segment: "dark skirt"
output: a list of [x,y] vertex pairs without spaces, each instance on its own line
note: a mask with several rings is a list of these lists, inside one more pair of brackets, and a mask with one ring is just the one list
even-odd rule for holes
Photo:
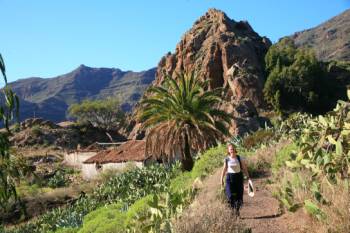
[[243,174],[244,173],[241,172],[237,173],[227,173],[226,178],[226,195],[229,203],[232,208],[238,211],[240,211],[239,210],[243,203],[243,197],[244,187],[243,178]]

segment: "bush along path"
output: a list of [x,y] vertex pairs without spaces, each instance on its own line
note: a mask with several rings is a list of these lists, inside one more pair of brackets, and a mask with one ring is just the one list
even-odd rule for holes
[[251,173],[257,174],[253,179],[255,194],[253,198],[248,196],[245,190],[244,200],[244,204],[241,211],[241,218],[235,221],[230,210],[224,201],[226,201],[220,182],[221,168],[217,169],[215,173],[206,179],[199,185],[201,188],[194,201],[189,208],[185,210],[181,218],[175,221],[174,226],[180,232],[237,232],[267,233],[308,232],[306,226],[310,225],[310,218],[302,211],[294,214],[286,213],[280,207],[279,201],[275,198],[270,190],[270,179],[271,177],[270,166],[267,165],[258,172],[251,171],[258,167],[257,163],[272,163],[271,158],[274,158],[276,153],[285,147],[288,147],[290,143],[286,141],[282,141],[268,148],[257,150],[252,157],[248,157],[248,167],[250,167]]

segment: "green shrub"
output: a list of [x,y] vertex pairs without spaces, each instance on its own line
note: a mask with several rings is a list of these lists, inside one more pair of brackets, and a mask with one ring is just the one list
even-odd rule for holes
[[226,155],[226,145],[219,145],[219,146],[211,148],[203,153],[202,155],[199,155],[197,159],[191,172],[184,172],[179,175],[171,180],[170,190],[174,192],[184,190],[191,188],[193,181],[197,178],[202,178],[208,175],[223,164],[224,159]]
[[275,133],[272,129],[261,129],[245,137],[243,140],[242,146],[247,150],[249,150],[253,149],[262,144],[266,144],[274,137]]
[[64,187],[68,185],[69,184],[69,180],[68,180],[64,171],[62,170],[58,170],[53,177],[50,178],[48,182],[48,186],[51,188],[55,188]]
[[284,166],[286,161],[290,160],[297,149],[298,148],[296,144],[294,143],[292,143],[284,147],[279,151],[277,152],[273,162],[272,165],[272,170],[273,172],[277,172],[280,168]]
[[42,130],[39,125],[34,125],[31,130],[32,134],[37,137],[41,135],[42,135]]
[[59,229],[54,232],[49,232],[52,233],[77,233],[79,229],[80,228],[61,228]]
[[17,193],[18,191],[19,196],[25,196],[27,195],[32,197],[38,195],[40,192],[41,191],[39,185],[37,184],[33,184],[31,185],[26,182],[21,182],[21,184],[20,185],[16,187]]
[[7,233],[25,233],[29,232],[38,233],[53,231],[57,229],[73,227],[73,228],[80,227],[83,221],[84,216],[102,206],[113,203],[122,203],[125,208],[131,205],[136,201],[149,194],[161,192],[165,190],[169,185],[170,178],[172,177],[172,169],[167,169],[163,166],[154,166],[132,170],[113,177],[108,181],[97,187],[93,193],[89,195],[83,196],[74,203],[63,208],[57,208],[41,216],[34,221],[22,225],[16,229],[9,229],[4,231]]
[[80,233],[101,232],[99,233],[116,232],[125,232],[128,225],[138,216],[143,215],[148,211],[149,207],[148,203],[152,200],[152,196],[148,195],[140,199],[130,206],[130,207],[126,212],[124,204],[113,204],[98,208],[97,210],[93,211],[84,217],[84,221],[83,226],[79,232]]
[[138,216],[144,215],[148,210],[149,208],[149,204],[152,200],[152,195],[148,195],[133,203],[135,204],[131,205],[126,214],[125,227],[126,227],[131,224],[132,221]]
[[335,105],[338,99],[346,99],[346,84],[348,79],[346,76],[342,77],[337,74],[333,74],[329,72],[327,63],[322,62],[317,60],[313,51],[308,48],[298,48],[290,38],[285,38],[275,45],[271,46],[265,57],[266,70],[268,75],[264,88],[264,93],[266,101],[273,106],[275,111],[282,113],[289,113],[295,111],[303,111],[315,114],[323,114],[332,109]]
[[123,211],[123,204],[113,204],[109,205],[100,208],[90,213],[84,217],[84,223],[82,228],[77,233],[125,233],[125,223],[126,215]]
[[198,177],[204,177],[212,173],[214,170],[222,165],[225,158],[227,154],[226,150],[227,151],[226,145],[219,145],[219,146],[212,148],[208,149],[210,150],[205,151],[203,155],[199,156],[199,158],[196,162],[191,172],[192,176],[194,179]]
[[173,179],[171,180],[170,189],[172,191],[178,191],[182,189],[186,189],[191,186],[194,180],[192,177],[191,172],[183,172],[183,173],[179,175]]

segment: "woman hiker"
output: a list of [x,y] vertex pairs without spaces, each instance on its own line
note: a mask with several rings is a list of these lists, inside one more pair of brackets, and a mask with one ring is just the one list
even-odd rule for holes
[[244,184],[243,177],[243,173],[249,180],[249,175],[246,163],[245,158],[238,155],[236,150],[233,144],[228,144],[228,155],[225,159],[222,173],[221,178],[221,183],[224,187],[224,179],[226,174],[226,186],[225,190],[228,201],[231,207],[235,213],[238,218],[240,214],[240,209],[243,203]]

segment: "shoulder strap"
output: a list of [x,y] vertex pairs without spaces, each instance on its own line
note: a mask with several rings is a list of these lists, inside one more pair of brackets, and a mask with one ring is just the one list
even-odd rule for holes
[[237,158],[239,162],[240,166],[241,170],[242,168],[241,159],[239,155],[237,155]]
[[229,158],[227,157],[226,156],[225,161],[226,165],[228,165],[228,162]]

